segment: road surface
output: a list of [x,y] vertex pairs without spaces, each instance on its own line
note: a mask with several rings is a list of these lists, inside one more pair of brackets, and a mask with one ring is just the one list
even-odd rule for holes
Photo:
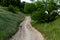
[[30,21],[31,23],[31,19],[30,16],[26,16],[25,19],[20,25],[18,32],[13,36],[12,37],[10,40],[44,40],[44,38],[41,33],[36,30],[36,29],[32,27]]

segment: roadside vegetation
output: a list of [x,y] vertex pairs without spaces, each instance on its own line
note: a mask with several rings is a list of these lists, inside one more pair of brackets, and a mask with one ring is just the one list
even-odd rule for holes
[[21,10],[17,7],[12,6],[14,5],[9,5],[8,7],[8,11],[10,11],[14,13],[16,13],[20,11]]
[[[0,40],[9,40],[9,38],[17,32],[19,24],[23,21],[25,15],[30,15],[32,19],[32,23],[33,27],[34,27],[39,31],[42,33],[46,40],[60,40],[59,36],[60,38],[60,26],[59,28],[60,24],[60,20],[59,22],[60,18],[60,17],[58,9],[60,9],[60,5],[56,4],[59,2],[60,2],[59,0],[57,0],[55,3],[55,0],[45,0],[47,1],[43,0],[41,1],[37,0],[35,3],[34,0],[30,0],[33,2],[31,3],[21,2],[21,0],[0,0]],[[13,4],[13,2],[14,2],[14,3]]]
[[[18,30],[18,28],[20,24],[23,20],[25,16],[26,15],[22,13],[19,7],[21,6],[19,6],[20,4],[20,0],[14,1],[16,0],[0,0],[0,40],[10,40],[8,39],[12,37],[12,35],[14,35]],[[13,4],[13,2],[14,2],[14,3]]]
[[[35,4],[34,3],[29,5],[28,4],[25,4],[24,10],[25,10],[24,12],[27,14],[29,13],[31,15],[31,18],[32,18],[32,26],[35,27],[36,29],[42,33],[43,36],[45,37],[46,40],[60,40],[59,36],[60,37],[60,21],[59,21],[60,20],[60,15],[59,15],[58,9],[60,8],[59,5],[57,5],[57,3],[51,0],[51,1],[45,2],[43,1],[43,2],[39,2],[38,0]],[[32,6],[33,5],[33,7]],[[33,7],[35,7],[33,8]],[[31,10],[32,9],[32,10]],[[32,11],[32,12],[31,12]]]
[[[42,5],[38,3],[40,6],[36,6],[39,7],[37,11],[34,12],[33,11],[31,15],[32,15],[31,18],[32,18],[32,26],[34,27],[43,34],[42,35],[45,37],[46,40],[60,40],[59,36],[60,37],[60,21],[59,20],[60,20],[59,13],[55,11],[54,10],[58,10],[59,8],[58,5],[55,4],[54,2],[51,3],[51,2],[46,4],[46,5]],[[52,12],[53,10],[54,12]],[[46,5],[48,5],[46,6]]]
[[13,13],[0,8],[0,40],[9,40],[10,37],[16,33],[20,24],[23,20],[25,15],[23,13],[19,12],[16,13],[18,14],[15,14]]
[[60,40],[60,16],[59,18],[52,22],[46,23],[39,23],[33,20],[32,21],[32,26],[39,31],[40,31],[46,40]]

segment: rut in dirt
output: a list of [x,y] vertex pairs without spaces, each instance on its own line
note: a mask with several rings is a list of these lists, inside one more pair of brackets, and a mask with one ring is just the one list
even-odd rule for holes
[[31,23],[31,19],[30,16],[26,16],[24,20],[20,25],[18,32],[13,36],[12,37],[10,40],[44,40],[44,38],[41,33],[36,30],[36,29],[32,27]]

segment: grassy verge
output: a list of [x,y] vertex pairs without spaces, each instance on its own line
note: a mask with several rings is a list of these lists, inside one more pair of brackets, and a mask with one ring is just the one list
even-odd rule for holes
[[55,21],[48,23],[36,23],[36,21],[32,21],[32,26],[34,27],[43,34],[46,40],[60,40],[60,18],[56,19]]
[[10,37],[18,30],[18,26],[24,18],[25,15],[24,14],[19,12],[16,14],[13,13],[5,10],[1,8],[0,9],[0,40],[9,40]]

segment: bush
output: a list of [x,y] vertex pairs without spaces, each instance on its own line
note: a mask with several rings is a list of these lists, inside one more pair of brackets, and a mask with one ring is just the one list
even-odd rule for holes
[[36,10],[35,4],[31,3],[26,3],[24,7],[24,13],[28,13],[26,14],[31,13]]
[[21,10],[19,9],[18,8],[11,5],[9,5],[8,10],[14,13],[16,13],[16,12]]
[[[57,11],[54,10],[57,10],[57,6],[56,3],[52,2],[54,3],[49,2],[51,3],[45,3],[47,4],[37,2],[35,6],[36,6],[36,11],[32,13],[32,19],[36,20],[40,22],[50,22],[54,20],[58,14]],[[48,12],[48,14],[44,12],[47,10]]]
[[50,22],[54,20],[58,14],[55,12],[54,11],[51,15],[50,13],[48,14],[47,15],[43,9],[42,10],[33,12],[32,14],[32,18],[33,20],[37,20],[39,22]]

